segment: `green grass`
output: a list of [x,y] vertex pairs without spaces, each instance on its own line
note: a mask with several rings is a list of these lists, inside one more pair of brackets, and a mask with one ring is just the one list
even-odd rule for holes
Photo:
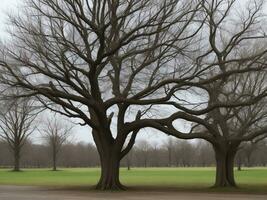
[[[187,190],[206,190],[210,188],[214,182],[215,170],[214,168],[146,168],[148,169],[140,168],[136,168],[129,171],[125,169],[121,169],[121,179],[122,183],[128,186],[153,187],[173,188]],[[14,172],[6,170],[0,170],[0,185],[24,185],[47,186],[68,187],[87,186],[91,186],[97,183],[100,174],[100,170],[95,168],[90,169],[63,169],[60,171],[54,172],[47,169],[26,169],[21,172]],[[241,172],[237,171],[235,173],[237,182],[240,187],[237,191],[256,192],[267,193],[267,168],[252,168],[250,169],[245,169]]]

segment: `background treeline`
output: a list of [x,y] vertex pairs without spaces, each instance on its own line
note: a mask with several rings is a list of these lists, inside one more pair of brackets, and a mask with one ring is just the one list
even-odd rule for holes
[[[192,142],[170,139],[163,144],[150,143],[145,140],[139,140],[135,146],[127,156],[122,161],[121,166],[129,168],[134,167],[208,167],[215,166],[214,152],[211,145],[203,141],[196,141]],[[76,143],[68,141],[67,143],[63,144],[58,156],[58,167],[99,167],[100,163],[96,148],[92,143]],[[21,167],[26,168],[47,168],[52,166],[51,152],[49,146],[44,144],[35,144],[29,140],[28,140],[22,150],[21,161]],[[267,166],[267,141],[263,141],[256,143],[244,143],[238,152],[235,163],[238,168],[244,167]],[[0,166],[5,168],[12,167],[13,161],[12,152],[6,142],[0,140]]]

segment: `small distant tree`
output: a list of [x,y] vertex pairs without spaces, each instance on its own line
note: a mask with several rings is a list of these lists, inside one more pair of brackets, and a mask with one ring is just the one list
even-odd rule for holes
[[46,141],[48,145],[52,160],[53,171],[57,171],[57,164],[58,156],[61,150],[62,146],[67,140],[71,135],[73,126],[68,126],[60,120],[55,117],[51,117],[53,118],[48,119],[44,127],[41,132],[44,136],[44,138]]
[[161,159],[160,154],[162,154],[163,153],[164,156],[164,151],[162,152],[161,150],[161,146],[157,143],[159,142],[153,142],[151,145],[151,155],[152,153],[151,157],[153,162],[152,161],[152,166],[155,167],[159,167],[162,162],[163,159]]
[[125,159],[126,157],[126,162],[127,170],[130,170],[131,169],[132,159],[132,150],[126,155]]
[[168,138],[168,139],[165,144],[164,147],[165,145],[165,149],[167,149],[168,155],[168,166],[171,167],[172,165],[172,160],[173,154],[172,156],[174,149],[173,139],[172,138]]
[[140,140],[137,145],[138,149],[140,152],[142,156],[143,166],[146,168],[148,164],[149,154],[149,153],[151,149],[151,145],[145,140]]
[[5,104],[6,109],[1,109],[0,114],[0,137],[5,141],[6,141],[12,151],[13,155],[14,165],[14,171],[20,171],[20,165],[21,151],[27,140],[30,135],[34,132],[35,128],[33,125],[33,123],[36,118],[38,113],[33,105],[33,101],[29,99],[21,99],[12,101],[9,105]]
[[252,165],[251,161],[253,153],[258,149],[258,144],[256,142],[250,141],[246,143],[245,143],[242,149],[243,154],[246,160],[246,165],[247,167],[251,167]]
[[198,165],[202,166],[203,167],[211,166],[214,162],[214,152],[211,145],[207,142],[202,140],[200,140],[197,144],[195,148],[194,149],[196,156]]

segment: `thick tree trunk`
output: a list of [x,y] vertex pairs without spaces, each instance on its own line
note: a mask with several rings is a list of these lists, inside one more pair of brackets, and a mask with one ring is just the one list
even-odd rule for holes
[[236,187],[236,185],[234,177],[234,162],[236,151],[235,149],[226,149],[216,148],[215,146],[214,151],[215,149],[216,163],[216,179],[214,187]]
[[[125,190],[126,188],[121,184],[119,176],[120,166],[120,160],[126,155],[123,153],[123,146],[127,137],[127,133],[123,133],[122,129],[121,124],[123,124],[124,116],[123,114],[119,114],[118,119],[118,129],[119,133],[117,135],[115,139],[111,132],[110,127],[112,117],[112,113],[106,120],[106,114],[100,117],[94,112],[96,111],[91,110],[91,120],[95,121],[96,124],[98,124],[98,128],[92,130],[93,137],[100,157],[101,169],[101,175],[99,181],[96,186],[96,189],[101,190]],[[124,113],[128,107],[125,107],[125,111],[119,111]]]
[[126,189],[120,182],[119,175],[120,163],[120,159],[119,154],[115,152],[111,152],[111,153],[102,154],[102,156],[100,152],[101,166],[101,176],[99,181],[96,187],[96,189],[101,190],[122,190]]
[[14,150],[14,167],[13,171],[17,171],[16,172],[20,171],[20,149],[16,148]]

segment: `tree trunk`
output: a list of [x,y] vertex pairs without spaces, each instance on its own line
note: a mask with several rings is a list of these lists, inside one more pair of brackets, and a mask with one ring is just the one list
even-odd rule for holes
[[130,166],[131,162],[130,163],[130,159],[127,155],[127,170],[129,171],[130,170]]
[[14,167],[13,171],[17,171],[16,172],[20,171],[20,149],[19,148],[15,148],[14,151]]
[[216,179],[214,187],[236,187],[236,185],[234,177],[234,159],[236,154],[236,150],[234,149],[226,149],[218,148],[214,147],[216,159]]
[[241,157],[239,155],[237,163],[238,167],[238,171],[239,171],[243,170],[241,169],[242,165]]
[[111,150],[111,151],[104,153],[100,153],[101,169],[101,176],[99,181],[96,187],[96,189],[101,190],[123,190],[127,188],[121,184],[120,181],[119,177],[120,161],[120,155],[119,153],[115,151],[115,152]]
[[56,171],[57,171],[57,156],[55,152],[53,152],[53,169],[51,170]]
[[249,169],[252,165],[251,164],[251,155],[248,155],[247,158],[247,166]]
[[238,171],[239,171],[243,170],[241,169],[241,165],[242,164],[238,163]]

